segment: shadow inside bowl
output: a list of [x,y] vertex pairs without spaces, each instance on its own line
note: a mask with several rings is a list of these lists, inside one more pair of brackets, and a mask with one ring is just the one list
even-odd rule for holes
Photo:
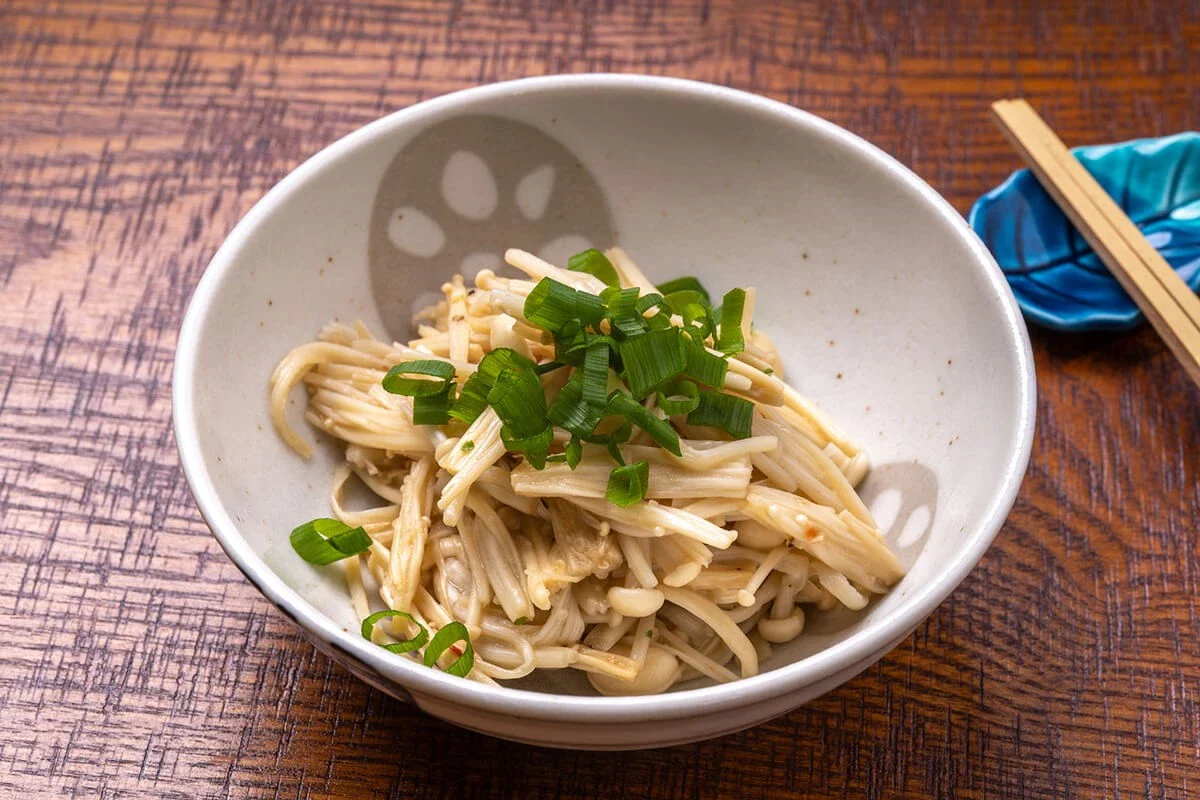
[[463,115],[434,124],[406,142],[384,171],[373,201],[368,244],[368,260],[374,298],[387,333],[397,340],[409,339],[413,312],[426,303],[428,293],[438,291],[446,275],[459,271],[471,277],[482,268],[499,269],[501,253],[511,246],[525,249],[557,263],[590,246],[606,246],[618,240],[612,212],[604,191],[582,160],[546,132],[522,122],[491,115]]

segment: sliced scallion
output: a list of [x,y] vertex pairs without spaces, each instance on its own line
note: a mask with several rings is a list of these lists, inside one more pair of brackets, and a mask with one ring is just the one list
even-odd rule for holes
[[682,315],[687,307],[693,305],[705,308],[710,306],[707,294],[693,289],[683,289],[664,295],[664,300],[674,313]]
[[622,507],[627,507],[643,500],[648,487],[649,465],[646,458],[632,464],[615,468],[610,474],[605,496],[606,501]]
[[[415,360],[393,366],[382,380],[382,386],[388,393],[418,397],[436,395],[443,391],[456,374],[453,364],[436,360]],[[406,377],[411,375],[424,376],[420,378]]]
[[700,282],[693,276],[684,276],[656,285],[658,290],[664,297],[678,291],[688,290],[699,292],[703,297],[706,304],[711,304],[710,295]]
[[572,271],[588,273],[598,278],[610,287],[619,287],[619,278],[615,269],[610,260],[599,250],[592,248],[571,256],[567,264],[567,269]]
[[[662,295],[655,293],[649,293],[638,298],[635,307],[637,313],[651,330],[660,330],[671,326],[671,310]],[[652,309],[656,309],[656,313],[647,317],[647,313]]]
[[547,423],[542,431],[527,437],[519,438],[514,437],[508,426],[501,427],[501,439],[507,450],[523,454],[533,467],[540,470],[544,467],[549,449],[553,442],[553,428]]
[[694,381],[684,380],[677,380],[670,383],[658,392],[657,401],[658,406],[670,416],[689,413],[699,405],[699,389]]
[[731,355],[740,352],[746,347],[741,327],[746,294],[744,289],[736,288],[725,294],[721,308],[721,318],[719,335],[716,341],[716,348],[726,354]]
[[352,528],[335,519],[327,518],[318,518],[297,527],[290,534],[290,542],[296,552],[308,563],[319,565],[325,565],[368,551],[373,541],[362,527]]
[[684,324],[684,330],[694,342],[703,345],[715,330],[715,319],[711,308],[697,304],[688,304],[681,314]]
[[640,400],[684,370],[687,363],[680,331],[674,328],[661,329],[628,339],[620,344],[619,353],[623,363],[623,375],[634,397]]
[[582,443],[578,437],[572,436],[566,445],[564,454],[566,462],[570,469],[574,470],[580,462],[582,457]]
[[572,320],[567,322],[559,332],[554,334],[555,352],[555,357],[557,361],[576,367],[582,366],[585,352],[592,345],[602,342],[608,345],[611,351],[616,349],[618,343],[611,337],[586,330],[578,320]]
[[589,334],[584,330],[584,326],[577,320],[569,320],[554,334],[555,356],[556,361],[578,367],[582,361],[582,351],[587,348]]
[[609,288],[601,295],[606,305],[608,318],[614,330],[622,336],[629,337],[640,335],[648,330],[648,325],[637,308],[639,290],[635,287],[624,289]]
[[688,340],[685,346],[686,365],[684,371],[687,376],[702,384],[716,388],[723,387],[728,368],[728,364],[725,359],[710,352],[701,344]]
[[628,441],[632,435],[632,428],[631,423],[627,420],[621,419],[617,426],[604,433],[593,433],[587,437],[581,437],[586,442],[594,444],[620,444]]
[[697,342],[702,342],[713,333],[712,311],[706,294],[693,289],[683,289],[665,295],[664,301],[674,314],[678,315],[683,319],[685,329]]
[[677,456],[681,455],[679,436],[668,421],[658,417],[623,391],[618,390],[609,395],[606,414],[622,417],[645,431],[664,449]]
[[600,416],[599,412],[583,400],[583,372],[577,369],[560,391],[547,410],[547,416],[550,421],[578,437],[585,438],[590,436],[598,423]]
[[453,621],[443,627],[436,633],[424,652],[423,662],[426,667],[434,667],[442,655],[456,643],[463,642],[464,646],[462,654],[445,670],[446,673],[465,678],[471,671],[474,665],[474,649],[471,643],[468,630],[461,622]]
[[751,434],[754,407],[751,401],[732,395],[706,390],[702,390],[699,396],[699,402],[696,408],[687,415],[687,424],[692,425],[714,427],[728,432],[736,439],[748,438]]
[[560,330],[567,321],[575,318],[576,306],[576,289],[548,278],[543,278],[528,295],[524,307],[524,315],[529,322],[540,327],[553,332]]
[[555,346],[557,359],[573,366],[582,366],[584,353],[589,347],[599,343],[605,343],[610,350],[617,347],[617,342],[609,336],[593,333],[583,330],[581,324],[574,320],[567,323],[559,333],[555,335]]
[[540,382],[532,369],[517,367],[503,371],[497,377],[487,397],[488,402],[514,438],[526,438],[540,433],[547,426],[545,394]]
[[[583,441],[593,444],[604,445],[615,462],[623,466],[625,462],[619,446],[631,439],[633,428],[629,420],[621,418],[615,427],[607,426],[609,430],[603,433],[595,433],[586,437],[581,437]],[[609,421],[619,418],[610,417]]]
[[449,421],[449,412],[455,400],[455,383],[447,382],[445,388],[438,394],[416,396],[413,400],[413,422],[417,425],[446,425]]
[[391,643],[383,643],[378,645],[393,653],[403,654],[421,648],[429,639],[429,631],[408,613],[398,610],[384,610],[370,615],[363,620],[361,627],[361,634],[366,639],[371,640],[374,627],[380,620],[397,617],[403,618],[417,626],[418,632],[412,638]]
[[506,348],[497,348],[484,356],[480,362],[475,373],[466,382],[459,397],[449,412],[449,416],[470,425],[481,414],[488,404],[488,396],[499,374],[508,369],[519,367],[531,370],[535,368],[534,362],[513,350]]
[[634,307],[639,314],[644,314],[652,308],[666,306],[665,299],[661,294],[655,293],[649,293],[639,296]]
[[610,347],[605,341],[597,341],[587,347],[581,369],[582,377],[582,400],[593,408],[601,407],[606,403],[607,393],[608,374]]
[[598,296],[577,290],[550,278],[543,278],[528,295],[524,307],[524,316],[531,323],[553,333],[558,332],[569,320],[578,320],[586,326],[598,323],[605,313],[604,304]]

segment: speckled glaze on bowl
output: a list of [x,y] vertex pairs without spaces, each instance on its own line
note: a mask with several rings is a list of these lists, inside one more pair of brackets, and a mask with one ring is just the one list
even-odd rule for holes
[[[1028,338],[1013,297],[989,253],[954,210],[921,180],[878,149],[832,124],[782,104],[716,86],[663,78],[591,75],[528,79],[463,91],[400,111],[347,136],[303,164],[262,199],[221,246],[196,290],[181,333],[175,368],[174,417],[182,463],[202,513],[227,553],[264,594],[308,632],[316,645],[365,681],[455,724],[515,740],[557,747],[623,749],[663,746],[717,736],[778,716],[848,680],[896,646],[957,586],[985,552],[1011,507],[1029,457],[1034,421],[1034,379]],[[726,685],[689,684],[661,696],[610,698],[593,696],[576,676],[557,672],[500,689],[464,681],[387,652],[361,638],[337,570],[315,570],[292,553],[286,534],[297,522],[327,513],[328,480],[338,455],[328,446],[306,463],[275,437],[267,416],[266,380],[277,359],[332,318],[361,319],[380,334],[399,331],[414,303],[456,270],[494,263],[505,246],[518,246],[560,258],[587,243],[620,242],[655,278],[694,273],[717,291],[751,283],[760,289],[756,319],[780,344],[789,379],[826,409],[870,452],[875,466],[862,491],[910,572],[900,584],[861,614],[817,615],[802,638],[778,649],[758,676]]]

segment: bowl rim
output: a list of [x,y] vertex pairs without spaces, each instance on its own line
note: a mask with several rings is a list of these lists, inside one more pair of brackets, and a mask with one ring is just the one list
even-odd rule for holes
[[[811,113],[772,99],[718,85],[670,77],[600,73],[533,77],[469,88],[414,104],[362,126],[314,154],[269,190],[234,227],[210,262],[195,289],[181,327],[174,364],[172,394],[174,430],[182,468],[201,514],[227,555],[260,592],[306,630],[411,691],[485,711],[518,718],[612,723],[687,718],[771,701],[867,659],[881,659],[897,631],[914,629],[957,587],[984,555],[1011,510],[1031,456],[1036,408],[1036,383],[1029,336],[1014,296],[996,262],[970,226],[946,200],[903,164],[857,135]],[[1000,483],[977,528],[932,581],[917,587],[892,616],[870,623],[846,639],[801,660],[736,682],[645,696],[615,697],[559,695],[463,680],[390,653],[338,625],[282,580],[251,547],[221,502],[201,452],[193,379],[200,342],[215,295],[252,231],[280,201],[302,188],[309,176],[382,137],[458,107],[506,96],[599,89],[688,97],[771,118],[821,138],[884,171],[921,197],[955,232],[974,258],[962,266],[980,271],[995,295],[1018,366],[1016,427],[1003,466]]]

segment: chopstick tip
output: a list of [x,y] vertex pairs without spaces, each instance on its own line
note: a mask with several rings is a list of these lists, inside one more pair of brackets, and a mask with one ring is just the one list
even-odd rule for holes
[[996,112],[1015,107],[1026,106],[1030,105],[1026,99],[1022,97],[1016,97],[1012,98],[1004,98],[991,102],[991,109]]

